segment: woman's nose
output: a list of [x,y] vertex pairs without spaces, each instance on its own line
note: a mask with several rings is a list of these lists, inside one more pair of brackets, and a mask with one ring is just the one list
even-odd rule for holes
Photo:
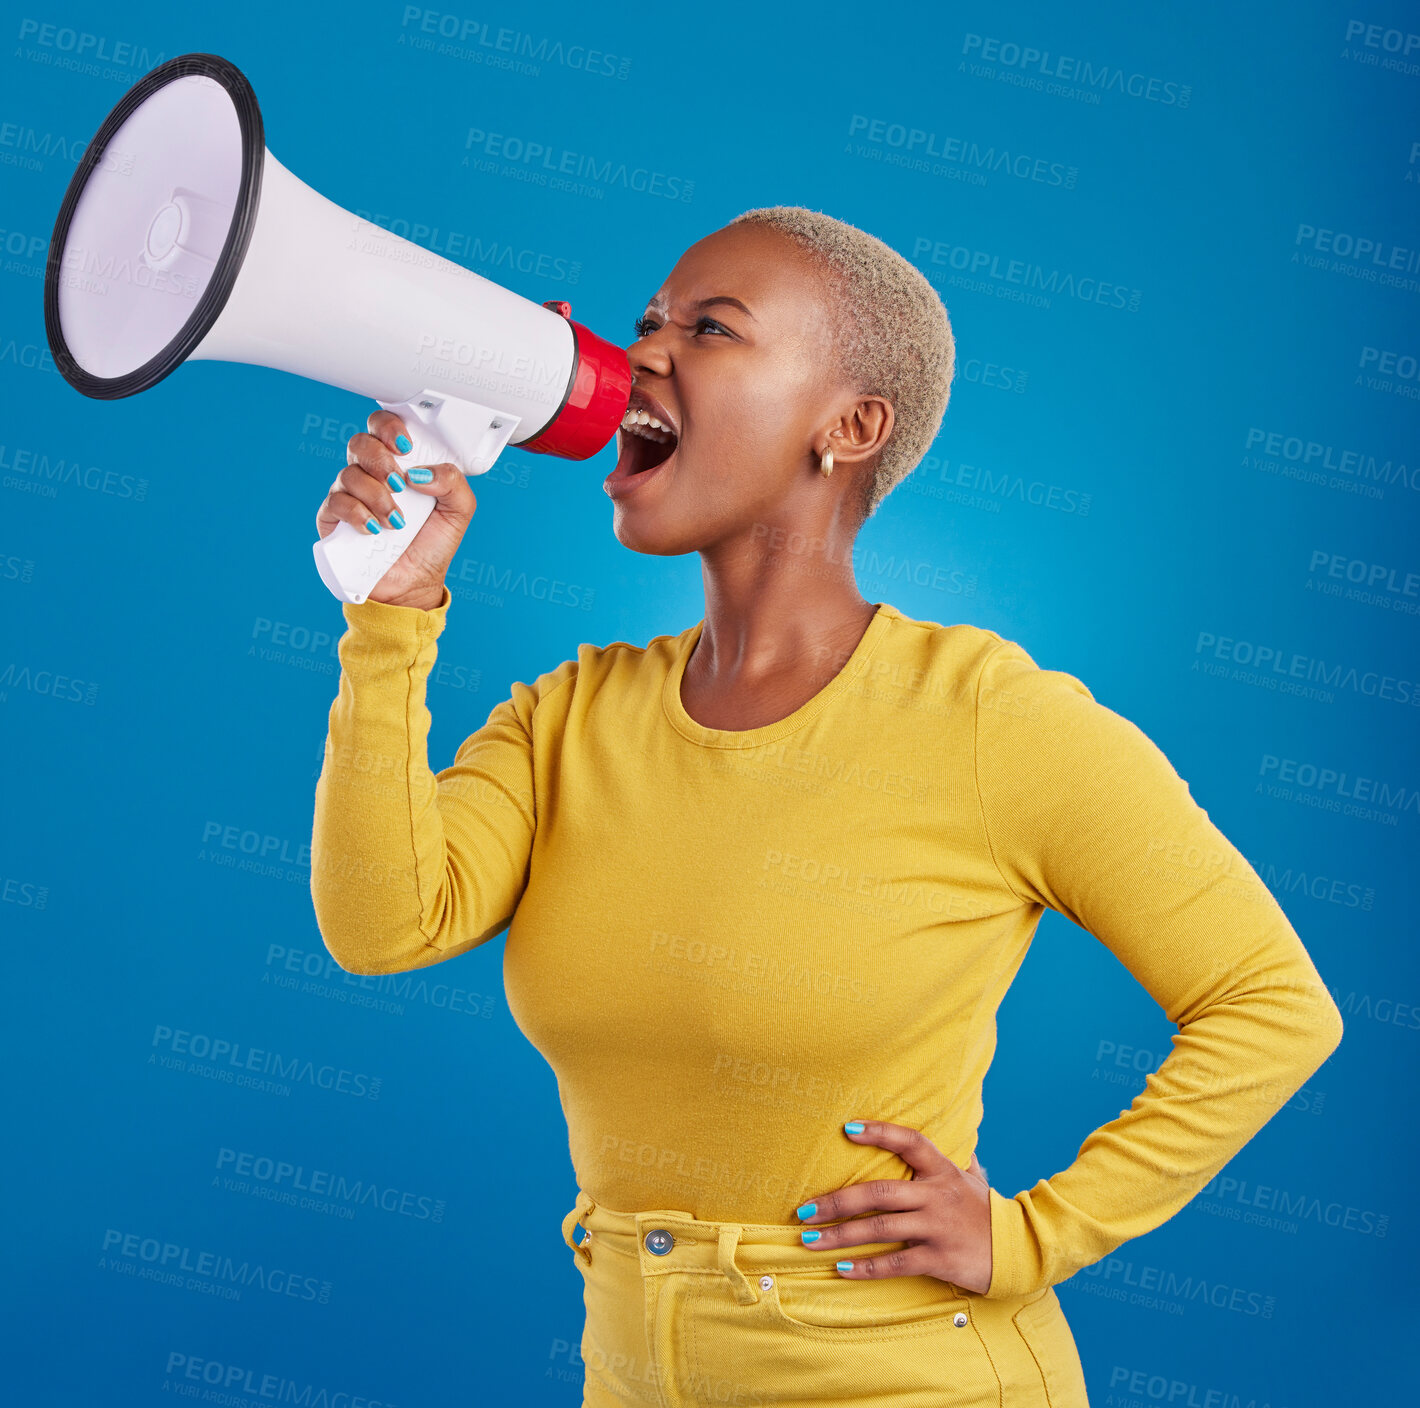
[[627,351],[628,360],[633,370],[641,370],[661,375],[667,375],[672,367],[669,343],[659,329],[649,335],[637,339]]

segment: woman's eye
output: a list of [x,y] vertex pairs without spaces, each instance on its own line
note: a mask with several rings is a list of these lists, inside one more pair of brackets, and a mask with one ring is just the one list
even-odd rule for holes
[[[646,337],[655,331],[657,326],[650,318],[642,316],[633,321],[633,329],[638,339]],[[707,317],[701,317],[695,325],[697,331],[706,326],[715,329],[720,333],[728,335],[728,330],[716,321]]]

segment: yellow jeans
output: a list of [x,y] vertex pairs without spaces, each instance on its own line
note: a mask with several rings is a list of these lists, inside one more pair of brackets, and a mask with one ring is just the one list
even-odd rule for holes
[[[667,1209],[630,1214],[603,1208],[582,1190],[563,1221],[563,1235],[584,1278],[584,1408],[698,1408],[701,1404],[745,1408],[779,1404],[807,1408],[836,1408],[845,1403],[875,1403],[910,1408],[1089,1408],[1075,1343],[1053,1288],[1015,1299],[988,1299],[926,1275],[855,1281],[838,1275],[835,1261],[901,1247],[902,1243],[867,1243],[843,1252],[817,1252],[801,1243],[798,1225],[760,1225],[702,1221],[686,1211]],[[573,1239],[577,1224],[585,1230],[581,1243]]]

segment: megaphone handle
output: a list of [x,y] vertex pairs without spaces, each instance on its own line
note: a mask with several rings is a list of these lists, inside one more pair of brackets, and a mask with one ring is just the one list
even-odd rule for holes
[[[430,495],[406,490],[393,495],[406,522],[400,530],[382,524],[379,533],[364,532],[343,520],[327,535],[312,546],[319,577],[340,601],[360,604],[409,546],[435,508],[435,499]],[[412,443],[409,453],[395,456],[402,467],[449,462],[461,464],[461,456],[432,433],[416,405],[412,403],[378,403],[402,417]]]
[[[405,402],[377,402],[400,417],[413,444],[408,454],[395,456],[402,467],[450,462],[467,475],[481,474],[490,468],[518,425],[520,418],[485,406],[426,390]],[[435,499],[427,494],[405,491],[395,495],[406,525],[398,530],[383,525],[378,533],[366,533],[344,521],[312,547],[321,581],[340,601],[361,604],[415,538],[435,507]]]
[[343,519],[333,531],[313,544],[313,553],[320,577],[332,594],[342,601],[357,604],[364,602],[371,591],[409,546],[434,510],[436,500],[431,495],[405,491],[394,495],[406,525],[399,529],[382,525],[378,533],[364,532]]

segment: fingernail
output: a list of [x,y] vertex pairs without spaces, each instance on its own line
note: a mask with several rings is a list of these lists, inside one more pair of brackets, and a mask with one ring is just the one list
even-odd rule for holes
[[402,454],[409,453],[412,448],[412,443],[407,436],[402,434],[397,436],[395,442],[398,452]]
[[811,1244],[819,1240],[822,1234],[818,1229],[806,1229],[801,1232],[801,1239],[806,1244]]
[[801,1219],[806,1219],[815,1215],[816,1209],[816,1202],[809,1202],[800,1206],[797,1210],[797,1216]]
[[392,490],[396,492],[402,491],[406,487],[404,481],[397,472],[391,472],[387,477],[387,483]]
[[852,1270],[854,1263],[850,1260],[845,1261],[840,1261],[836,1263],[836,1269],[841,1272],[847,1272]]
[[856,1121],[845,1122],[844,1129],[847,1134],[859,1134],[863,1132],[865,1127],[863,1122]]
[[424,467],[417,467],[406,471],[409,481],[421,484],[430,483],[433,477],[433,473],[431,469]]
[[365,526],[373,533],[378,533],[380,530],[379,524],[372,518],[368,518]]
[[395,529],[402,529],[405,525],[405,520],[402,514],[397,510],[393,510],[389,516],[389,522],[391,527]]

